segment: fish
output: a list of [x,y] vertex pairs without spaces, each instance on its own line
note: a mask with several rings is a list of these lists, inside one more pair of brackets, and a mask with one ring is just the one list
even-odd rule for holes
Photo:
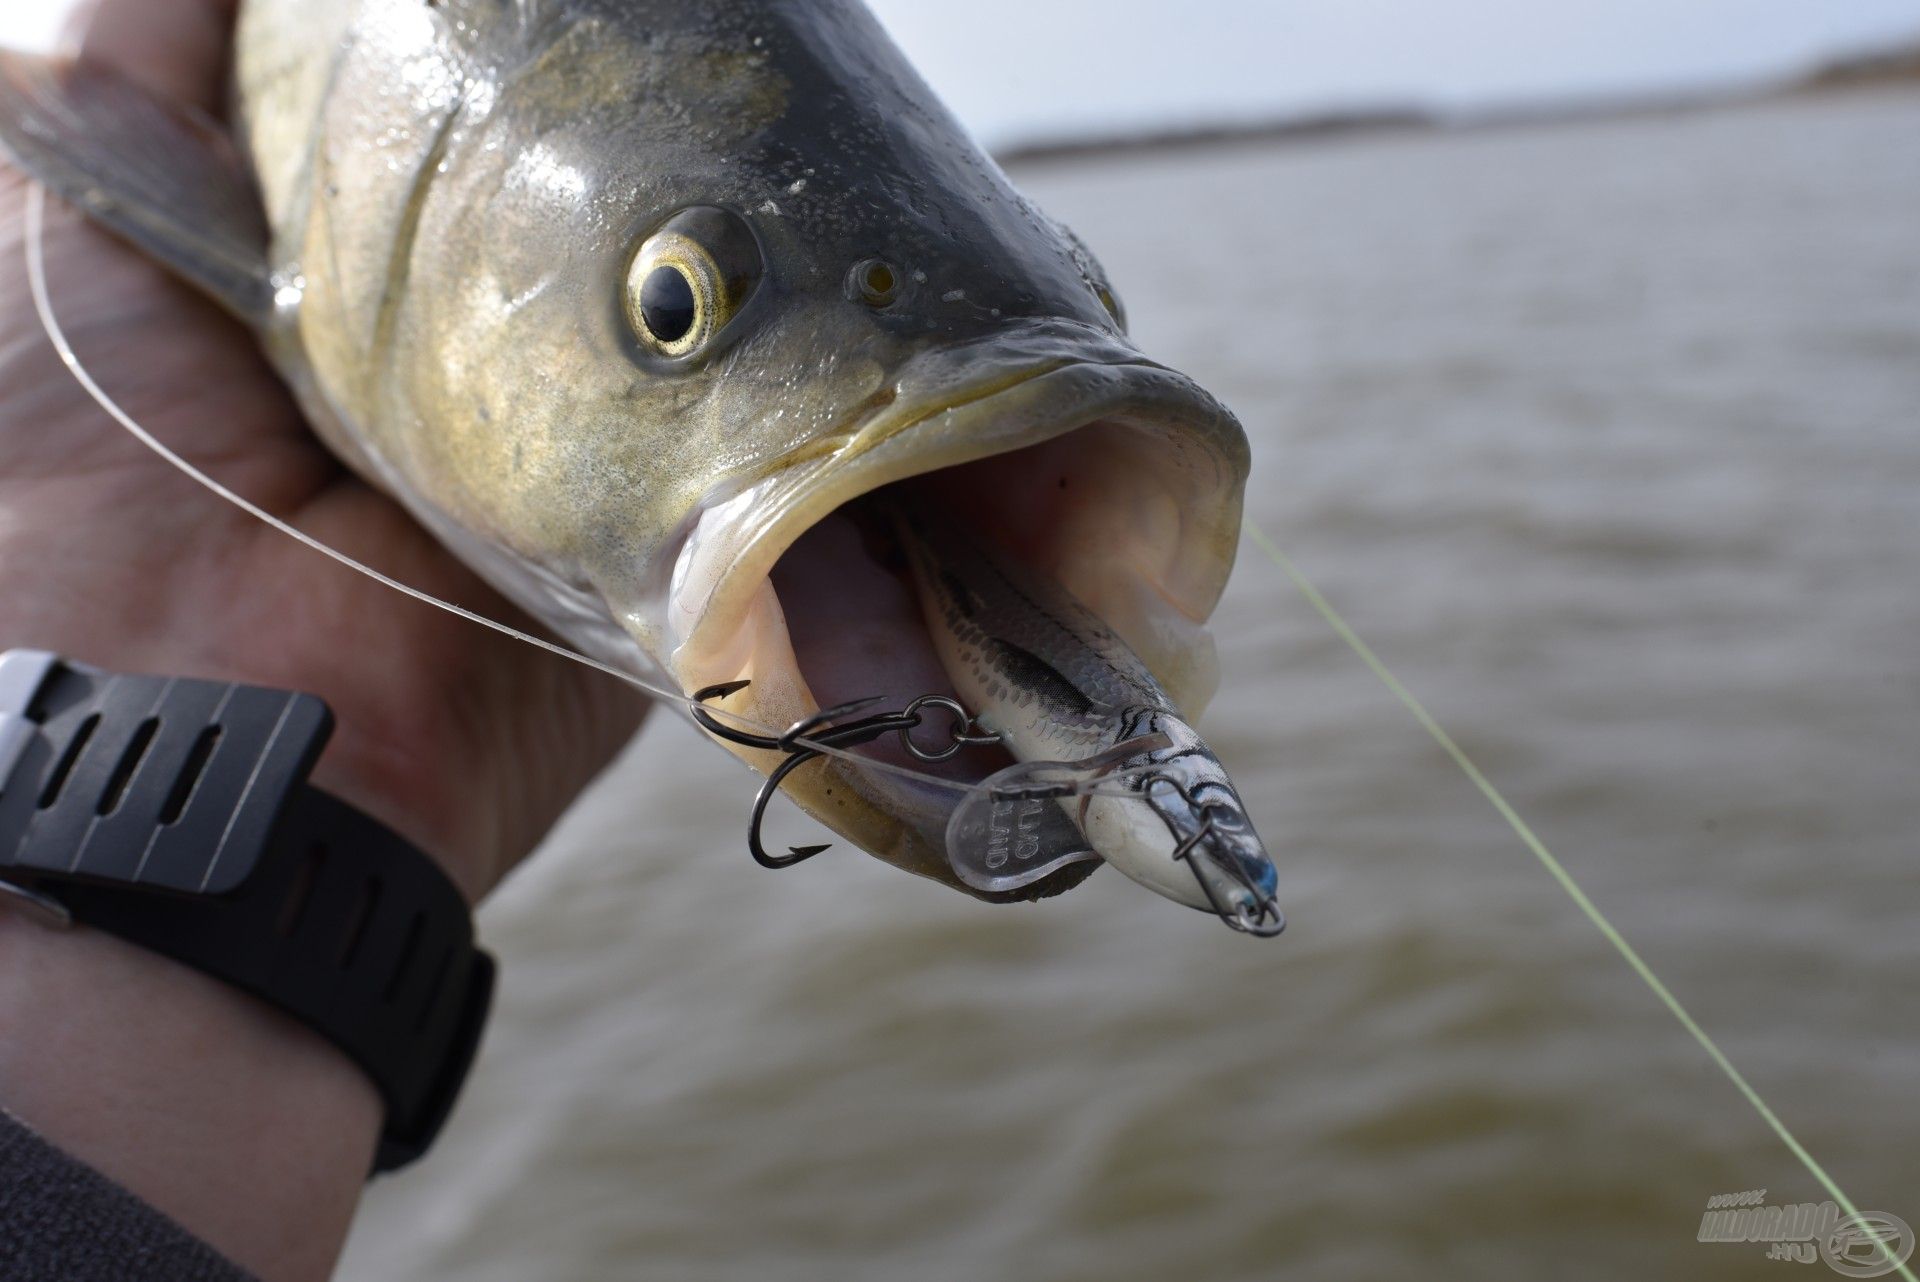
[[[749,725],[784,727],[851,700],[955,693],[904,558],[872,511],[903,485],[934,486],[952,520],[1079,604],[1133,655],[1164,701],[1155,718],[1198,717],[1218,684],[1209,618],[1232,571],[1250,457],[1242,426],[1215,395],[1138,349],[1110,276],[1080,238],[1025,197],[954,119],[859,0],[244,0],[238,11],[230,109],[221,121],[164,101],[86,61],[0,54],[0,151],[249,325],[324,443],[557,638],[668,692],[733,685],[723,709]],[[1074,860],[1020,886],[981,888],[962,879],[947,848],[950,823],[1006,760],[983,748],[931,767],[886,741],[790,775],[786,794],[844,838],[888,863],[992,902],[1039,899],[1077,885],[1098,861]],[[764,776],[782,754],[725,744]]]

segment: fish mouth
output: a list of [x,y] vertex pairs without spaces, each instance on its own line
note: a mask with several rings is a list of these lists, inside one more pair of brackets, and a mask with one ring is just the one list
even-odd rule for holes
[[[715,706],[763,729],[780,730],[827,707],[877,697],[876,708],[902,708],[921,695],[953,695],[883,504],[909,504],[965,526],[972,536],[1058,582],[1113,627],[1190,716],[1210,698],[1216,681],[1212,640],[1205,624],[1225,584],[1236,547],[1247,458],[1244,433],[1227,409],[1186,376],[1147,361],[1109,336],[1062,325],[1038,325],[1020,334],[935,352],[908,362],[845,432],[807,443],[758,473],[717,490],[699,505],[678,551],[666,600],[666,666],[685,691],[744,680],[752,684]],[[888,862],[990,900],[1046,898],[1085,878],[1093,864],[1073,864],[1017,892],[985,893],[963,886],[947,861],[943,833],[962,790],[1011,763],[1003,749],[973,746],[940,763],[925,763],[891,737],[857,750],[867,760],[917,771],[928,779],[833,758],[791,775],[784,792],[826,825]],[[764,773],[780,762],[779,754],[726,745]],[[932,748],[944,727],[930,723],[923,733]]]

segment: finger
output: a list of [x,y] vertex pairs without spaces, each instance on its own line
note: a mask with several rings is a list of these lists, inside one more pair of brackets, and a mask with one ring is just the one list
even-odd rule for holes
[[68,48],[77,45],[81,58],[112,69],[162,99],[189,104],[211,114],[220,114],[233,24],[238,0],[82,0],[69,33]]

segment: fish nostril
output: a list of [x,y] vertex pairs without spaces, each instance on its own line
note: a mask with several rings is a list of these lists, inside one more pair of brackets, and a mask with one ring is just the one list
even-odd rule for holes
[[863,260],[855,265],[849,275],[849,291],[852,296],[876,309],[887,307],[898,299],[901,288],[900,272],[894,265],[882,258],[875,257]]

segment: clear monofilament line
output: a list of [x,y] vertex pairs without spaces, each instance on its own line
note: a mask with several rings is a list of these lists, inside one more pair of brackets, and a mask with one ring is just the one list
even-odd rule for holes
[[[693,703],[685,694],[654,686],[632,673],[445,600],[392,577],[310,535],[214,479],[154,436],[100,385],[76,354],[52,305],[44,261],[45,187],[31,182],[26,199],[25,253],[31,297],[40,323],[60,360],[84,391],[111,418],[157,456],[208,491],[310,549],[409,598],[560,657],[590,667],[652,697],[685,709]],[[803,738],[796,741],[826,756],[955,792],[973,791],[975,787],[908,767]],[[788,728],[768,726],[720,707],[707,705],[705,711],[741,728],[778,737]]]
[[[1859,1212],[1841,1188],[1802,1145],[1712,1039],[1586,894],[1461,748],[1370,649],[1290,559],[1249,518],[1244,525],[1248,535],[1293,582],[1319,614],[1377,676],[1484,795],[1579,908],[1699,1044],[1792,1153],[1850,1216]],[[683,694],[654,687],[631,673],[447,601],[397,580],[322,542],[221,484],[153,436],[98,384],[75,353],[52,306],[46,280],[43,247],[45,189],[32,182],[27,195],[25,252],[31,296],[40,322],[62,363],[94,402],[143,445],[200,486],[312,550],[407,597],[560,657],[594,669],[658,699],[685,707],[691,703]],[[957,791],[975,791],[979,788],[802,739],[801,743],[830,756]],[[753,723],[736,714],[710,709],[745,727],[778,736],[782,730]],[[1920,1282],[1905,1264],[1895,1266],[1905,1282]]]
[[[1793,1155],[1850,1217],[1860,1214],[1850,1198],[1785,1125],[1771,1107],[1636,950],[1585,893],[1578,883],[1461,747],[1348,624],[1291,559],[1248,517],[1243,524],[1248,537],[1282,570],[1320,616],[1396,698],[1484,796],[1591,923],[1701,1047]],[[1884,1243],[1879,1244],[1906,1282],[1917,1282],[1907,1264],[1894,1261]]]
[[679,699],[680,695],[657,690],[629,673],[444,600],[395,579],[317,539],[220,483],[156,438],[101,387],[78,358],[53,309],[46,282],[43,244],[46,189],[36,181],[29,186],[26,216],[26,252],[30,291],[38,317],[62,363],[99,407],[151,451],[202,487],[303,545],[406,596],[554,654],[594,668],[656,698]]

